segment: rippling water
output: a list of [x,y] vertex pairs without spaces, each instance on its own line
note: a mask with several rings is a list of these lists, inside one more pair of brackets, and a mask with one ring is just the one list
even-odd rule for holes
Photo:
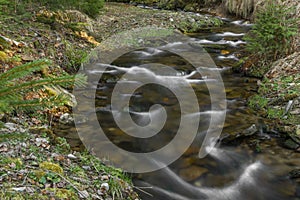
[[[171,200],[202,199],[221,200],[228,199],[232,200],[283,199],[299,199],[299,185],[288,178],[288,172],[295,168],[300,166],[299,154],[280,148],[277,143],[276,134],[265,137],[257,135],[251,136],[243,135],[244,131],[260,120],[246,108],[246,98],[256,90],[256,80],[232,73],[231,67],[238,62],[237,52],[245,43],[242,39],[245,33],[249,29],[249,25],[244,25],[239,21],[227,23],[224,27],[205,30],[201,33],[191,35],[188,46],[195,52],[199,51],[199,47],[203,46],[213,59],[215,66],[203,67],[204,74],[200,74],[185,59],[163,48],[144,48],[130,52],[120,57],[110,64],[99,64],[87,73],[93,74],[102,73],[103,75],[97,86],[96,98],[95,102],[98,120],[107,137],[119,147],[129,151],[139,153],[152,152],[165,146],[173,140],[176,134],[183,115],[187,122],[185,130],[192,126],[196,118],[200,117],[199,127],[194,141],[181,157],[169,166],[153,172],[137,174],[133,174],[134,183],[143,199],[156,200]],[[216,146],[213,143],[208,156],[200,159],[198,155],[212,118],[217,119],[221,116],[225,108],[226,116],[221,137]],[[192,97],[181,89],[186,87],[186,83],[192,86],[197,98],[199,112],[185,115],[180,109],[181,105],[194,110],[194,104],[182,105],[170,88],[180,88],[185,102],[189,103],[188,99]],[[218,71],[222,76],[226,94],[226,107],[216,99],[211,99],[210,95],[218,90],[216,79],[209,77],[214,71]],[[157,125],[165,118],[161,116],[167,116],[166,123],[161,124],[159,133],[155,135],[150,132],[143,138],[137,138],[138,131],[131,126],[131,120],[141,127],[156,131]],[[117,96],[115,106],[111,106],[112,94],[117,82],[123,86],[122,93]],[[143,80],[147,79],[159,81],[162,85],[150,84],[139,87],[139,79]],[[182,42],[167,43],[169,48],[180,50],[186,48]],[[144,164],[145,169],[149,163],[159,166],[164,166],[163,160],[152,160]],[[101,140],[92,135],[95,145],[102,145]],[[131,101],[129,108],[124,104],[125,100]],[[120,125],[115,122],[120,118],[124,123]],[[123,113],[124,109],[129,111],[129,117]],[[131,75],[135,77],[135,81],[130,80]],[[131,88],[138,88],[131,94]],[[131,136],[124,132],[133,132]],[[122,77],[126,72],[127,79]],[[221,129],[216,126],[213,130]],[[152,106],[159,103],[158,107]],[[185,137],[179,138],[184,141]],[[186,135],[190,134],[186,130]]]

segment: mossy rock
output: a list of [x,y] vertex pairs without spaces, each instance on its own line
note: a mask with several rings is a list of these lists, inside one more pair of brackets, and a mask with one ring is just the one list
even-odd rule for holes
[[93,20],[89,18],[86,14],[81,13],[81,12],[76,10],[72,10],[60,11],[61,10],[55,11],[44,10],[46,9],[39,11],[36,16],[38,21],[43,23],[48,24],[54,25],[59,27],[61,25],[74,31],[78,31],[85,30],[91,33],[93,32]]

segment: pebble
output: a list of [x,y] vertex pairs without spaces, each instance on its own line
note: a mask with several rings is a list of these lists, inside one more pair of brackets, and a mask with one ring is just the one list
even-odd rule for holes
[[6,127],[9,131],[13,132],[17,131],[18,127],[17,129],[17,124],[13,123],[8,123],[10,122],[4,124],[5,129]]
[[67,157],[71,159],[77,159],[77,157],[76,156],[72,154],[68,154]]
[[90,195],[92,196],[92,199],[103,200],[103,198],[95,194]]
[[43,144],[47,144],[50,142],[45,138],[37,138],[35,139],[35,143],[37,146],[41,146]]
[[242,130],[242,134],[246,136],[250,136],[254,134],[258,131],[256,125],[254,124],[252,125],[248,128],[243,131]]
[[191,23],[195,23],[195,19],[193,18],[188,18],[188,21]]
[[61,115],[59,121],[61,124],[72,124],[74,121],[73,117],[68,113],[65,113]]
[[18,192],[22,192],[26,190],[26,187],[14,187],[11,189]]
[[105,194],[100,190],[97,190],[97,194],[101,196]]
[[85,170],[91,170],[91,167],[89,166],[83,166],[81,167]]
[[107,183],[102,183],[100,189],[103,191],[108,191],[109,189],[109,184]]
[[101,175],[101,180],[104,181],[105,181],[109,180],[109,176],[107,175],[103,175],[102,177]]
[[81,191],[79,193],[80,198],[86,199],[87,198],[90,196],[88,192],[85,190]]

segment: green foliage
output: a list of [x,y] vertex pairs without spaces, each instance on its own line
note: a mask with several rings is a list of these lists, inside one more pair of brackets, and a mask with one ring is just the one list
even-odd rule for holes
[[3,14],[8,12],[10,1],[8,0],[0,0],[0,14]]
[[100,10],[103,6],[104,2],[103,0],[88,0],[84,1],[75,1],[78,2],[79,6],[78,10],[79,10],[85,13],[91,17],[94,18],[97,16]]
[[88,53],[86,50],[82,49],[75,48],[75,46],[71,43],[67,41],[65,41],[65,62],[64,64],[67,72],[73,73],[78,71],[81,65],[87,61],[88,61]]
[[248,104],[252,109],[262,109],[266,108],[266,107],[268,104],[268,100],[266,98],[259,95],[255,95],[253,96],[249,99]]
[[24,95],[30,91],[37,90],[45,86],[59,85],[63,87],[81,86],[85,84],[86,77],[82,75],[66,75],[59,77],[46,77],[42,79],[36,80],[26,81],[22,82],[20,80],[33,72],[40,71],[45,67],[51,64],[48,60],[38,60],[33,62],[19,66],[13,68],[4,73],[0,74],[0,112],[11,112],[16,109],[31,110],[59,105],[66,104],[68,100],[65,95],[60,94],[47,98],[42,99],[38,98],[30,100],[24,100]]
[[76,9],[85,13],[91,17],[95,18],[98,14],[100,10],[103,6],[104,4],[104,0],[67,0],[63,1],[55,0],[44,0],[40,1],[37,1],[50,9]]
[[284,110],[280,108],[268,108],[267,111],[267,117],[271,119],[280,119],[282,116],[283,118]]
[[260,11],[257,15],[255,20],[255,24],[250,32],[244,39],[248,42],[246,47],[249,52],[259,57],[261,62],[270,62],[278,59],[290,54],[294,50],[293,39],[297,32],[297,20],[290,17],[291,12],[292,14],[292,8],[287,8],[283,5],[275,4],[274,0],[270,0],[266,3],[266,7]]
[[133,1],[127,0],[108,0],[106,1],[115,2],[122,2],[129,3],[129,2],[141,4],[151,6],[156,6],[163,9],[167,9],[172,10],[181,9],[187,11],[196,11],[198,7],[199,8],[204,5],[215,5],[219,3],[222,3],[222,0],[131,0]]
[[191,21],[188,19],[184,19],[179,23],[180,24],[176,27],[180,30],[186,33],[195,33],[200,32],[204,28],[212,26],[216,27],[221,26],[223,22],[220,19],[216,18],[209,18],[207,19],[200,19],[196,21]]
[[[31,9],[37,6],[44,6],[51,10],[63,9],[76,9],[85,13],[91,17],[95,18],[103,7],[104,3],[104,0],[67,0],[63,1],[55,0],[24,0],[20,1],[4,0],[0,0],[0,10],[3,10],[4,12],[9,13],[13,11],[19,14],[23,14],[24,13],[26,9]],[[1,11],[0,12],[1,15]]]

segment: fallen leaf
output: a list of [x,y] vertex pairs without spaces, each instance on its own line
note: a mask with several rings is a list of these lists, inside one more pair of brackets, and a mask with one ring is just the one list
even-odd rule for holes
[[221,50],[221,54],[224,55],[226,55],[230,53],[228,50]]

